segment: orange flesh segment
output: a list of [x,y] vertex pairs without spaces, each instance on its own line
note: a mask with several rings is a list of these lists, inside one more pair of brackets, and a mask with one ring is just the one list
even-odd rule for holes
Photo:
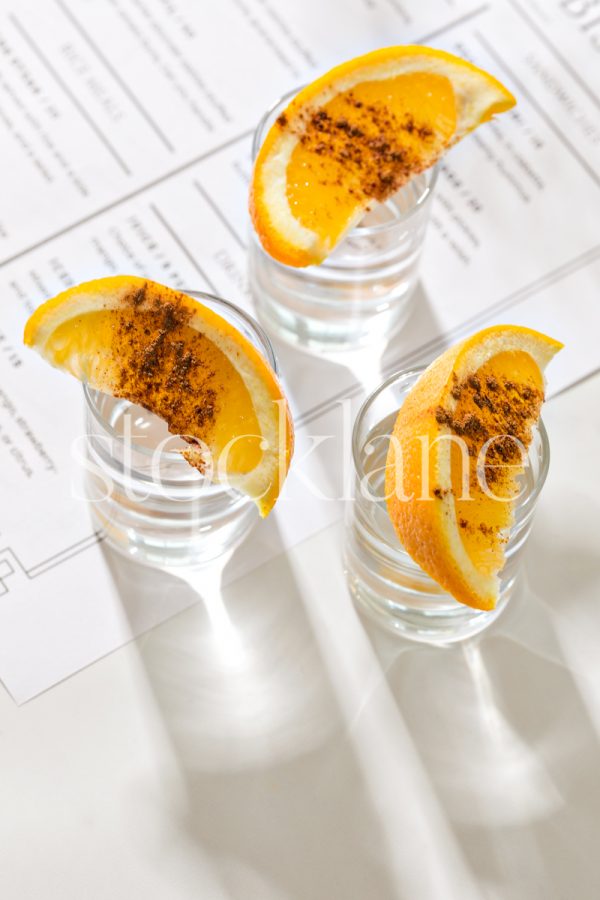
[[[101,371],[113,394],[145,407],[166,421],[171,433],[190,436],[217,448],[224,448],[229,441],[235,439],[228,456],[228,471],[243,474],[250,471],[261,461],[262,453],[259,426],[248,389],[240,375],[225,355],[213,342],[186,323],[184,310],[153,310],[124,308],[117,313],[113,310],[94,311],[66,321],[54,330],[47,345],[57,365],[68,367],[68,360],[77,357],[92,359],[96,376]],[[90,373],[81,372],[79,377],[87,381]]]
[[[390,518],[400,542],[411,557],[440,586],[460,602],[479,610],[494,610],[503,588],[499,575],[505,562],[504,551],[521,489],[532,489],[531,472],[522,470],[544,397],[543,371],[563,345],[546,335],[519,325],[492,325],[447,349],[435,359],[411,388],[398,412],[389,445],[386,466],[386,500]],[[423,450],[429,447],[431,453],[423,460]],[[463,458],[466,484],[463,497]]]
[[287,197],[293,214],[301,224],[332,243],[336,242],[359,211],[365,209],[371,200],[382,201],[394,193],[412,177],[432,165],[448,147],[456,129],[456,105],[451,82],[444,76],[428,73],[412,73],[388,79],[368,81],[337,95],[327,103],[306,123],[301,141],[293,150],[287,170]]
[[[477,371],[460,391],[460,396],[453,414],[453,422],[458,424],[458,432],[467,423],[472,423],[472,435],[461,434],[469,449],[469,493],[472,500],[460,499],[463,491],[463,457],[457,445],[452,445],[452,487],[457,520],[463,544],[472,562],[482,573],[493,574],[502,566],[504,543],[513,518],[511,501],[518,493],[523,454],[515,441],[501,437],[508,434],[516,436],[526,449],[530,444],[532,426],[537,422],[544,396],[543,376],[533,358],[523,351],[506,351],[496,355]],[[495,497],[486,496],[477,474],[477,461],[479,452],[486,441],[496,434],[500,439],[491,444],[485,459],[485,474],[488,487]]]

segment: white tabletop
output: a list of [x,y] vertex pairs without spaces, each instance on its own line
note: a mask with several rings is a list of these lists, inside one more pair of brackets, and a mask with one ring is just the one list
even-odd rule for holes
[[[162,626],[18,709],[6,693],[0,696],[0,765],[3,775],[0,856],[1,900],[92,900],[96,898],[160,900],[362,900],[498,898],[514,900],[596,900],[599,889],[600,767],[599,763],[600,703],[599,476],[600,374],[549,402],[544,415],[552,445],[552,463],[526,554],[527,583],[499,622],[480,638],[452,649],[427,648],[388,636],[358,618],[347,596],[340,558],[341,527],[329,528],[226,590],[222,607],[215,594]],[[115,576],[122,591],[163,591],[165,604],[175,591],[190,589],[174,579],[115,562]]]

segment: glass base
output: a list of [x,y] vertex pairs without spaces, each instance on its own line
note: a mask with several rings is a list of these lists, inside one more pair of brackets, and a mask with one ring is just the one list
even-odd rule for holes
[[355,560],[347,561],[345,567],[348,586],[357,609],[364,612],[375,622],[389,631],[410,640],[434,645],[445,646],[471,638],[484,630],[497,620],[506,607],[514,591],[515,579],[502,585],[500,599],[495,609],[490,611],[477,610],[459,603],[448,595],[413,598],[391,584],[377,588],[370,584],[371,573],[360,573]]
[[119,553],[144,565],[161,569],[186,568],[200,568],[210,565],[241,544],[255,525],[258,516],[255,504],[240,497],[240,504],[233,503],[230,509],[209,521],[203,515],[203,525],[196,531],[190,531],[188,527],[181,528],[178,533],[165,532],[163,527],[146,521],[139,521],[139,516],[125,517],[121,508],[117,509],[108,501],[90,504],[94,528],[101,533],[106,544]]
[[520,490],[514,506],[514,519],[503,548],[504,564],[499,575],[499,601],[493,611],[480,611],[459,603],[425,572],[404,549],[392,524],[387,506],[385,480],[389,443],[398,412],[422,370],[395,373],[365,401],[357,417],[353,435],[353,454],[356,474],[353,500],[347,506],[344,554],[347,581],[355,604],[388,630],[412,640],[432,644],[445,645],[472,637],[491,625],[503,611],[513,594],[521,566],[522,552],[530,531],[536,500],[546,475],[549,460],[547,437],[542,423],[534,430],[524,469],[519,476]]

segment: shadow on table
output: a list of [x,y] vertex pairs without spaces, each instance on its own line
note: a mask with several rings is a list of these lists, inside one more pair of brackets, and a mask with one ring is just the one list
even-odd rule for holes
[[[362,621],[384,670],[388,684],[463,853],[479,885],[489,885],[489,896],[525,900],[576,897],[580,900],[598,897],[597,866],[589,864],[597,852],[600,812],[599,728],[597,665],[600,630],[597,584],[591,577],[592,561],[567,545],[558,553],[545,553],[503,615],[487,632],[475,639],[447,648],[428,647],[388,635],[366,619]],[[580,636],[587,633],[597,650],[580,655]],[[539,597],[559,597],[551,611]],[[575,638],[571,645],[565,638],[569,633]]]
[[209,858],[226,897],[244,900],[282,898],[363,900],[367,896],[390,900],[398,896],[381,854],[380,824],[346,730],[343,717],[291,569],[283,556],[265,568],[259,585],[250,576],[240,580],[234,591],[220,590],[221,573],[207,572],[186,583],[168,574],[141,568],[108,550],[107,557],[121,594],[151,592],[169,603],[169,597],[194,590],[200,595],[196,604],[141,639],[141,659],[183,778],[185,800],[177,811],[180,846]]

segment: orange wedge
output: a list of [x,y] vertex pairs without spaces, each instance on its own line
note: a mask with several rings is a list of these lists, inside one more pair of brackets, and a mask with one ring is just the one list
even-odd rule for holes
[[[141,405],[164,420],[172,433],[180,435],[191,445],[183,453],[188,462],[215,480],[226,482],[254,499],[262,516],[266,516],[277,500],[290,463],[293,447],[293,429],[289,409],[275,373],[252,343],[222,317],[193,298],[156,283],[138,277],[118,276],[87,282],[63,292],[38,308],[26,324],[24,342],[38,351],[50,364],[68,372],[93,388]],[[208,470],[207,457],[213,464]]]
[[494,77],[459,57],[423,46],[400,46],[378,50],[339,65],[303,89],[276,120],[266,136],[256,160],[250,190],[250,211],[254,227],[265,250],[278,261],[295,267],[320,263],[375,201],[384,201],[414,176],[434,164],[446,150],[479,125],[516,104],[514,97]]
[[397,416],[386,461],[386,493],[389,515],[402,545],[425,572],[462,603],[483,610],[493,609],[498,599],[499,573],[504,563],[504,548],[514,513],[514,502],[519,490],[519,476],[523,471],[523,454],[530,443],[544,397],[543,369],[563,345],[541,333],[519,326],[493,326],[450,348],[429,366],[407,396]]

